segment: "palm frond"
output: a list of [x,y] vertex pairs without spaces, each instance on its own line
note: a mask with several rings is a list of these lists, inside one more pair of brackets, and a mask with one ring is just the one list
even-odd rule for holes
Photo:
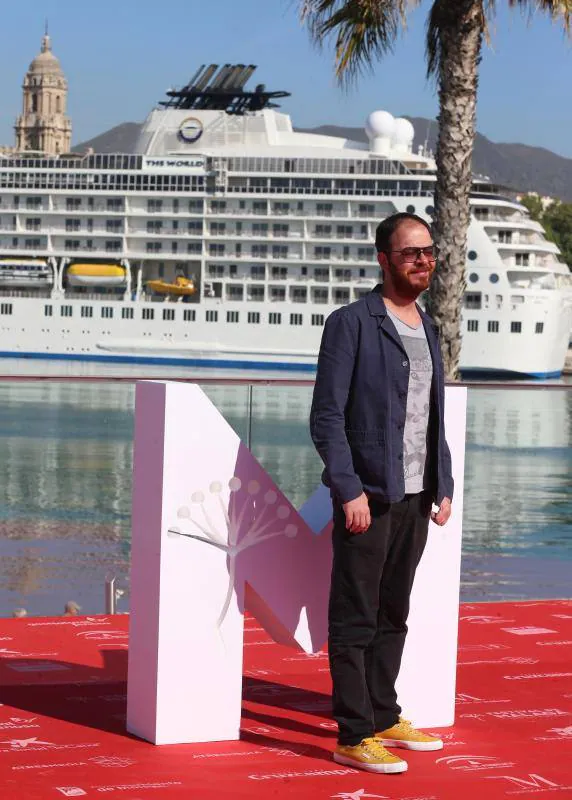
[[509,0],[509,6],[515,8],[519,8],[530,13],[530,17],[536,12],[546,13],[554,22],[562,22],[565,30],[569,34],[572,30],[572,0]]
[[308,27],[311,37],[315,44],[322,45],[331,37],[335,37],[335,76],[341,84],[351,84],[361,73],[371,70],[375,60],[392,51],[400,28],[405,28],[407,11],[413,4],[407,0],[301,0],[300,19]]

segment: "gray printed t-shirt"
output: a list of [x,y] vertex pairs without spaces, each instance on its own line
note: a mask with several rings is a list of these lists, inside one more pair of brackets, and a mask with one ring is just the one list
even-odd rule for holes
[[389,315],[400,337],[409,359],[410,367],[403,445],[403,456],[405,487],[405,493],[410,494],[421,492],[427,486],[424,481],[427,452],[427,435],[430,401],[430,392],[433,370],[431,357],[424,328],[422,323],[416,328],[409,326],[387,309]]

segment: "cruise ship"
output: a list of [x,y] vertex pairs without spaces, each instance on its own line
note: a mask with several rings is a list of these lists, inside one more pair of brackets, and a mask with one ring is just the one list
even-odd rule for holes
[[[277,110],[276,101],[289,93],[245,88],[255,65],[203,65],[185,87],[171,90],[146,119],[133,154],[64,154],[48,157],[28,152],[0,156],[0,355],[5,357],[153,363],[249,370],[314,371],[324,322],[331,310],[357,299],[380,282],[373,244],[375,227],[383,217],[405,210],[431,220],[436,167],[430,153],[413,151],[413,125],[384,111],[373,111],[366,123],[367,143],[294,130],[289,116]],[[475,178],[472,192],[462,329],[461,372],[544,378],[561,375],[572,326],[572,278],[558,250],[523,206],[484,178]]]

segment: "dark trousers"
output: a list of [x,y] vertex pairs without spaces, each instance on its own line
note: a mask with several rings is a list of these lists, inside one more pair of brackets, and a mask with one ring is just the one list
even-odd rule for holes
[[395,684],[399,671],[406,636],[410,594],[416,569],[426,544],[431,504],[430,494],[424,492],[405,496],[401,502],[390,504],[370,500],[371,524],[367,532],[355,534],[346,531],[343,508],[334,502],[333,562],[329,609],[329,655],[333,689],[333,715],[339,726],[339,744],[354,745],[378,731],[385,730],[397,722],[401,709],[397,702]]

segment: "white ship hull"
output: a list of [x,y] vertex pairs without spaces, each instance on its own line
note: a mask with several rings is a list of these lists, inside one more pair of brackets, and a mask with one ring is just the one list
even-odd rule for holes
[[[66,299],[57,301],[44,298],[18,298],[7,325],[3,326],[4,337],[0,357],[49,359],[212,367],[236,370],[265,370],[307,373],[315,370],[322,328],[315,326],[310,342],[305,330],[291,331],[287,347],[280,330],[273,326],[251,325],[247,323],[207,322],[204,305],[194,303],[195,321],[182,321],[183,314],[192,304],[169,304],[175,313],[175,320],[143,320],[143,311],[160,312],[167,304],[134,302],[124,304],[134,311],[133,319],[125,320],[118,318],[124,303],[114,302],[114,318],[101,318],[102,309],[111,307],[110,302],[94,300],[88,302],[94,313],[88,328],[80,315],[87,301]],[[562,334],[572,320],[572,304],[567,318],[550,308],[549,297],[545,304],[547,328],[541,338],[532,329],[516,336],[499,336],[497,348],[475,345],[476,340],[466,336],[462,346],[461,369],[466,373],[488,373],[545,378],[560,375],[567,348],[567,337]],[[271,304],[271,312],[287,315],[298,310],[296,305]],[[217,306],[220,315],[226,317],[227,312],[242,312],[241,304],[228,304]],[[71,318],[61,316],[62,306],[74,308]],[[53,311],[47,321],[44,309],[47,304]],[[319,309],[326,317],[334,307]],[[268,307],[261,307],[261,316],[268,312]],[[548,329],[551,320],[559,323]],[[8,341],[16,343],[7,348]],[[483,314],[482,325],[487,325]]]

